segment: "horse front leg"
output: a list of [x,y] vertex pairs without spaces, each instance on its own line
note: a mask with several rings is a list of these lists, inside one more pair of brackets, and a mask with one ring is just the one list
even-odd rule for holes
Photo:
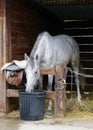
[[41,75],[39,79],[39,89],[43,89],[43,76]]
[[[53,114],[52,107],[52,100],[50,99],[49,98],[48,107],[45,114],[48,115],[52,115]],[[47,89],[48,91],[52,91],[52,85],[53,79],[53,75],[48,75],[48,84]]]

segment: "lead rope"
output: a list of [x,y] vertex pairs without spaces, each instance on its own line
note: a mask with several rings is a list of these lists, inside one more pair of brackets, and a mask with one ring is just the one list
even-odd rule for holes
[[93,75],[85,74],[74,71],[69,67],[66,67],[66,69],[72,72],[84,77],[91,78],[93,78]]

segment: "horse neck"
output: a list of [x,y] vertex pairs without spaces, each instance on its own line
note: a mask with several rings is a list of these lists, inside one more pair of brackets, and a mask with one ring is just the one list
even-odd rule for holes
[[42,57],[43,59],[45,55],[45,51],[47,47],[48,42],[48,38],[45,33],[44,35],[43,33],[43,35],[38,44],[37,51],[36,49],[35,55],[38,54],[39,55],[39,59],[41,62],[42,59]]

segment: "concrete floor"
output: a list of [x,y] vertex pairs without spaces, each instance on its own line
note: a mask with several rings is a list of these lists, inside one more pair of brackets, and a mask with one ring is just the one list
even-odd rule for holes
[[1,116],[0,117],[0,130],[38,130],[36,129],[43,130],[53,130],[51,129],[56,130],[93,130],[93,120],[85,120],[69,119],[59,119],[55,118],[47,119],[36,121],[26,121],[22,120],[18,117],[15,118],[6,116],[7,115],[3,115]]

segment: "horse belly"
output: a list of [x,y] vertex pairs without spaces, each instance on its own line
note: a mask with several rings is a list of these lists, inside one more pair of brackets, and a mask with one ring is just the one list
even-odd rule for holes
[[70,61],[71,57],[71,56],[65,53],[66,54],[60,53],[57,54],[56,62],[58,63],[62,63],[63,65],[63,63],[67,65]]

